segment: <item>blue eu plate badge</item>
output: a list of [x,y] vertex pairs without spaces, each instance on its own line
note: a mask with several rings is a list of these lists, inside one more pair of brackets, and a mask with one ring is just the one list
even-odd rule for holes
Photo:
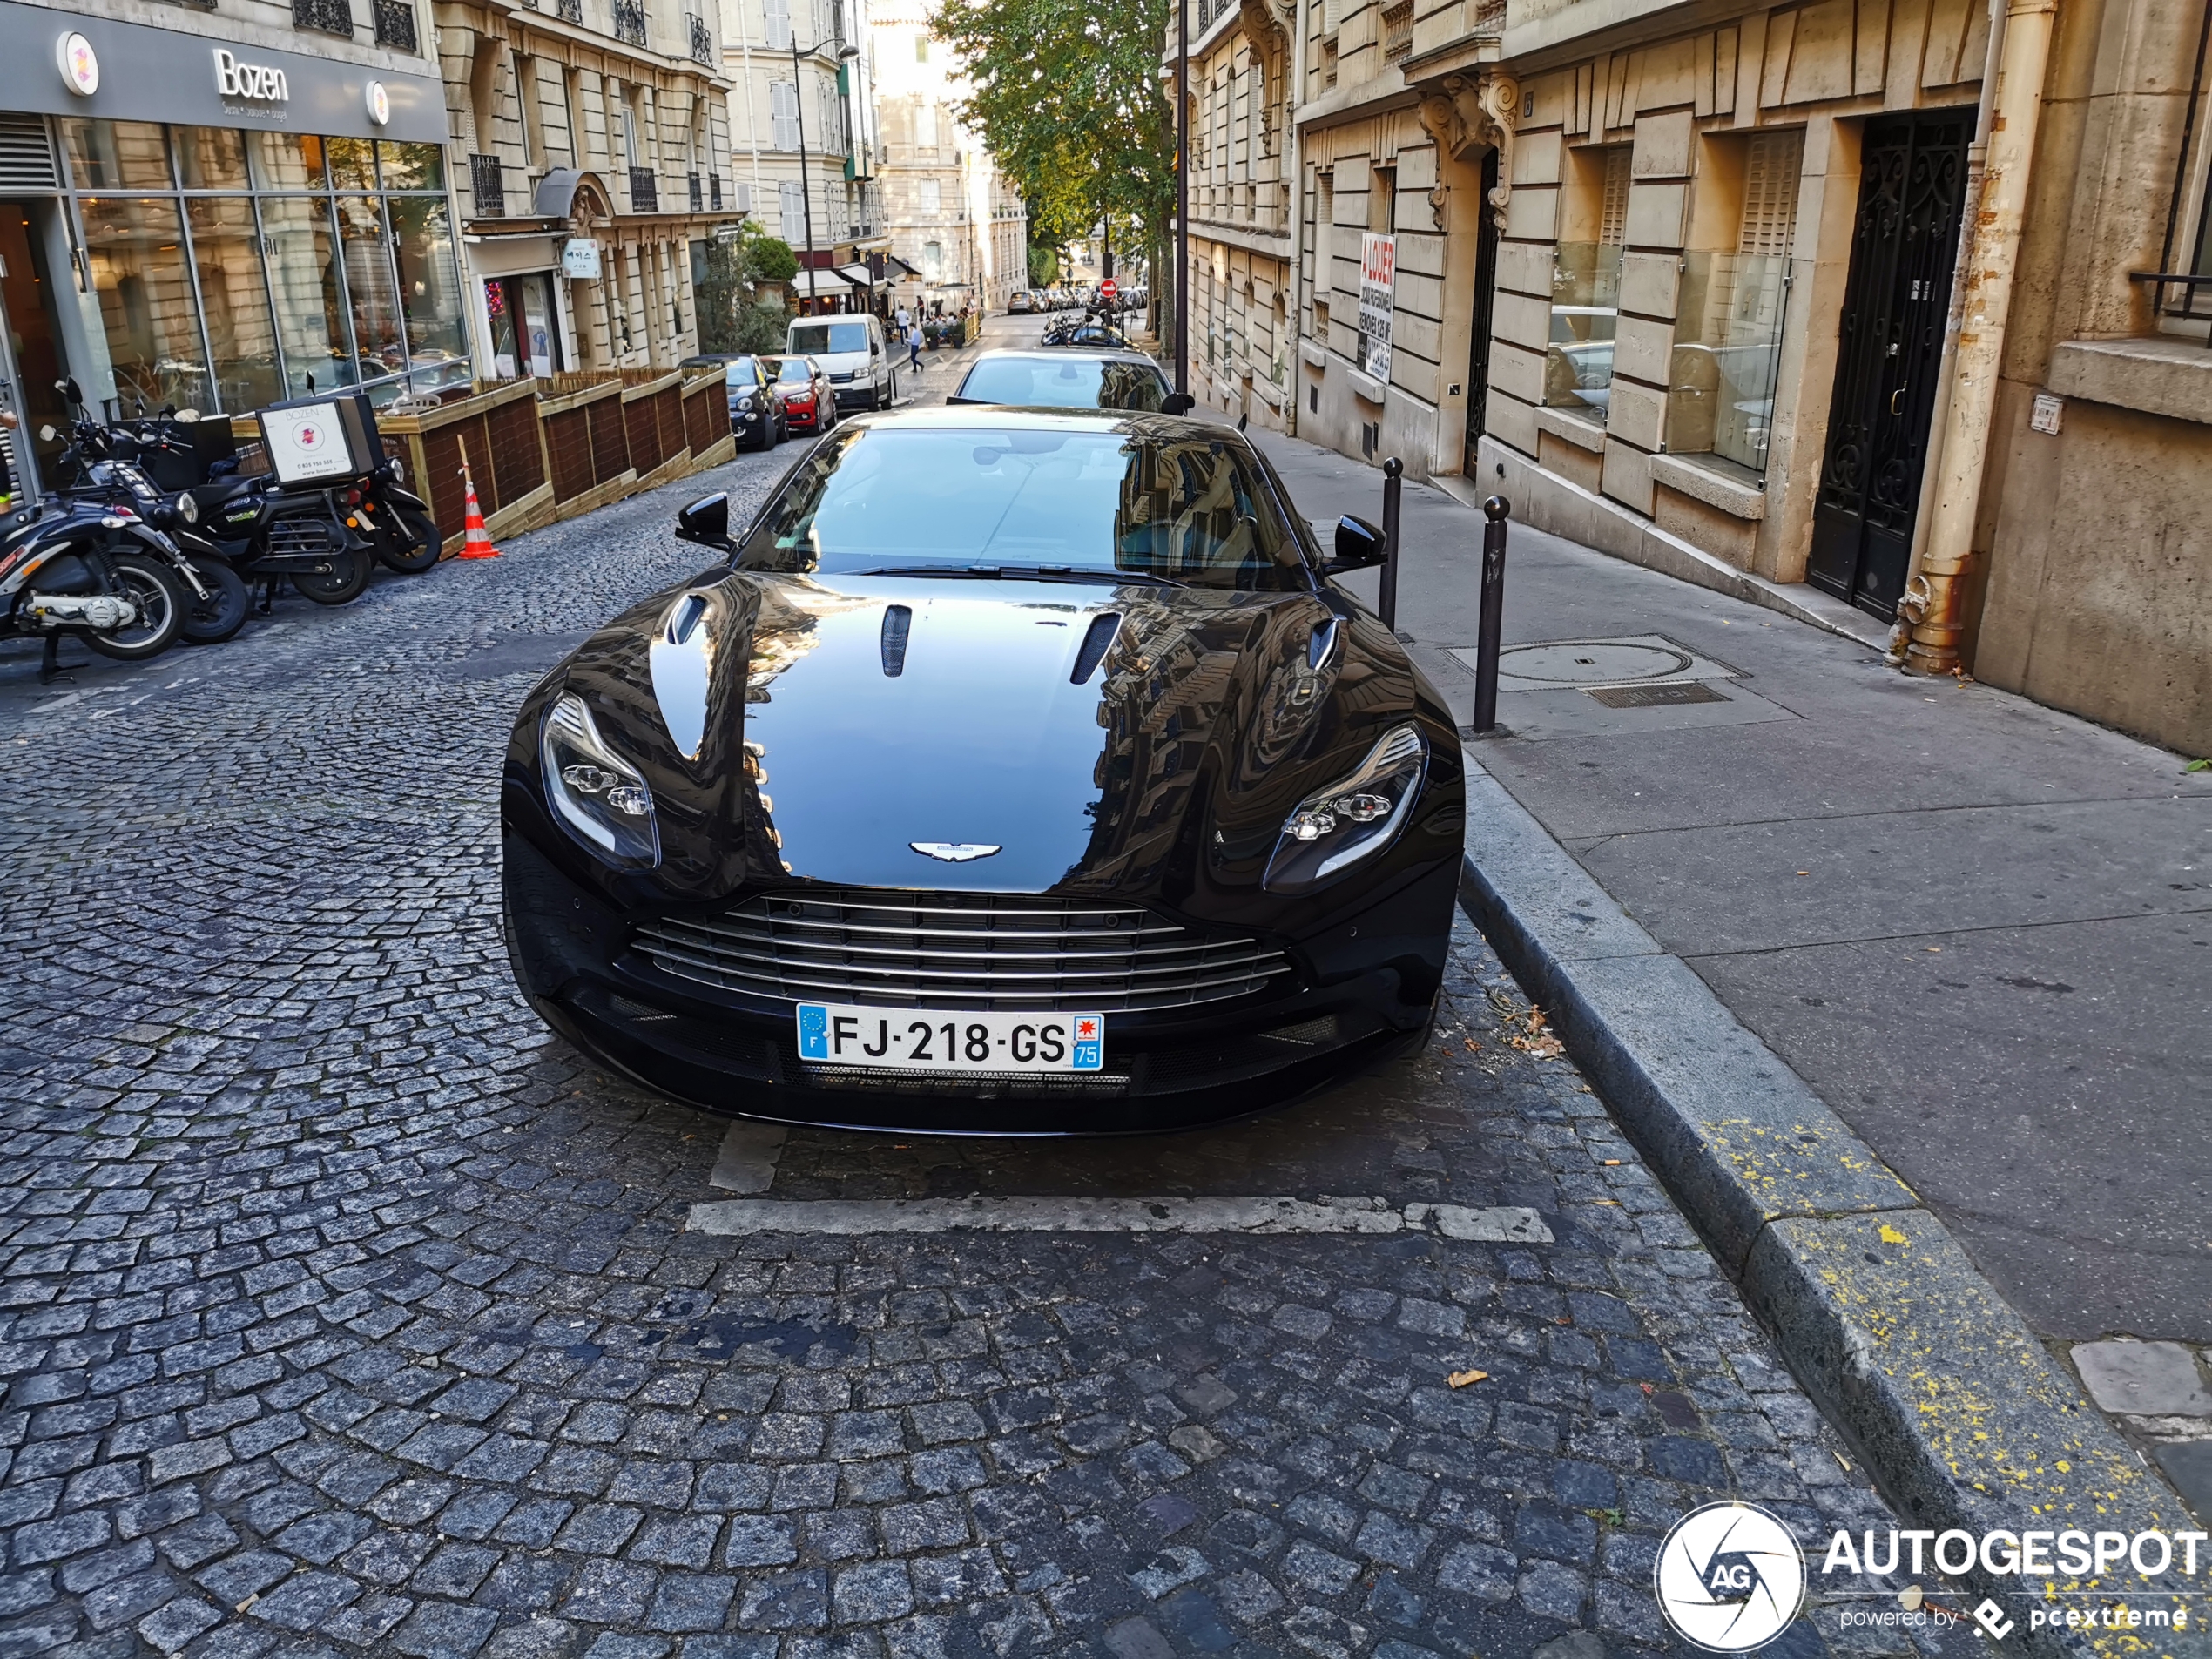
[[799,1051],[802,1059],[822,1061],[829,1059],[828,1009],[823,1005],[801,1004],[799,1009],[798,1021]]

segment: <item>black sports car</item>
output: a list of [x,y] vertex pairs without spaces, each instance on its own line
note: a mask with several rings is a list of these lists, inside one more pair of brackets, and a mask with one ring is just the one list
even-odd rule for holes
[[1302,1093],[1421,1037],[1441,979],[1464,836],[1463,773],[1453,724],[1393,635],[1328,579],[1382,557],[1379,534],[1348,517],[1326,562],[1266,461],[1235,431],[1178,416],[970,407],[864,416],[814,445],[752,523],[732,535],[723,496],[685,509],[677,532],[727,559],[616,617],[531,691],[512,734],[502,789],[509,943],[519,982],[547,1022],[585,1050],[665,1093],[715,1110],[792,1122],[966,1133],[1090,1133],[1160,1128],[1221,1117]]

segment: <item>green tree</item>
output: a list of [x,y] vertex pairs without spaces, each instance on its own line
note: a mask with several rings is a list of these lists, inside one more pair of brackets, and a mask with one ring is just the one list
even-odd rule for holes
[[1032,243],[1049,248],[1089,234],[1107,220],[1116,249],[1149,251],[1157,270],[1173,211],[1175,140],[1171,96],[1158,74],[1166,27],[1173,14],[1166,0],[941,0],[928,15],[932,30],[961,54],[974,91],[959,109],[961,120],[982,136],[1000,168],[1014,179],[1028,208]]

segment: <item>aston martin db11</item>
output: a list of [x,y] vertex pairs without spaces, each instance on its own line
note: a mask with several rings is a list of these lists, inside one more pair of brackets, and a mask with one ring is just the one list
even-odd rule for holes
[[723,496],[686,508],[677,532],[723,560],[614,618],[532,691],[512,732],[502,784],[505,915],[517,980],[547,1023],[583,1049],[660,1091],[714,1110],[770,1119],[922,1132],[1081,1134],[1158,1129],[1223,1117],[1302,1094],[1421,1040],[1441,981],[1464,833],[1464,777],[1453,721],[1391,632],[1332,580],[1384,556],[1373,527],[1345,518],[1326,557],[1263,455],[1224,427],[1163,415],[964,407],[862,417],[813,445],[749,525],[732,529]]

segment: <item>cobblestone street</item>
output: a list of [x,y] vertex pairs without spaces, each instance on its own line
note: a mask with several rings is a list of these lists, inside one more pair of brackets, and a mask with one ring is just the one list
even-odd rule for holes
[[[1288,1111],[1205,1132],[1102,1144],[907,1141],[793,1130],[772,1190],[789,1200],[995,1195],[1275,1195],[1534,1209],[1553,1242],[1497,1246],[1431,1236],[1055,1235],[716,1236],[689,1231],[728,1125],[606,1077],[546,1032],[513,990],[497,918],[496,766],[514,708],[538,675],[602,620],[705,562],[666,533],[681,500],[723,486],[741,517],[799,451],[790,447],[506,543],[501,560],[390,577],[337,611],[288,597],[228,645],[38,687],[33,649],[0,656],[0,784],[11,961],[0,980],[0,1656],[381,1655],[679,1659],[952,1659],[961,1655],[1574,1659],[1674,1650],[1650,1588],[1657,1539],[1688,1508],[1725,1494],[1767,1504],[1811,1547],[1832,1527],[1893,1524],[1693,1234],[1472,928],[1462,923],[1446,1012],[1426,1052]],[[1809,1656],[1838,1641],[1835,1619],[1800,1621],[1771,1652]]]

